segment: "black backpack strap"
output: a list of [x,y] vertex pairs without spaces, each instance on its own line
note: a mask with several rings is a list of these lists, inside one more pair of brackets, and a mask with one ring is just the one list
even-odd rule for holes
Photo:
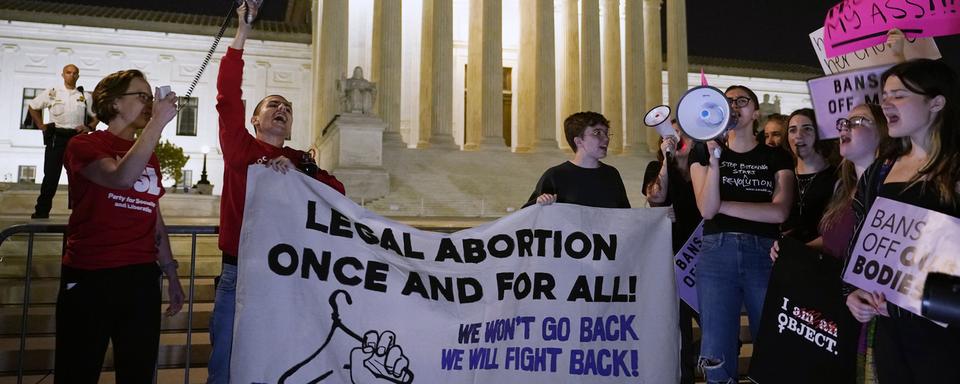
[[867,180],[870,187],[865,190],[865,201],[863,202],[865,211],[864,213],[869,212],[869,210],[875,200],[879,195],[881,186],[892,167],[894,163],[894,159],[886,159],[877,168],[876,172],[872,173],[870,179]]
[[[862,228],[863,222],[873,203],[879,195],[882,184],[894,164],[894,159],[887,159],[870,167],[863,173],[863,201],[853,201],[855,215],[857,220],[854,225],[853,235],[845,253],[842,272],[846,270],[848,265],[852,258],[853,251]],[[857,288],[844,282],[842,292],[844,297]],[[858,209],[863,211],[857,215]]]

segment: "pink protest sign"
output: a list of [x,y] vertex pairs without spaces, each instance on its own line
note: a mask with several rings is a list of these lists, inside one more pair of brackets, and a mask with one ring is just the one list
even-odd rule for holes
[[960,0],[933,0],[929,1],[907,0],[844,0],[829,10],[824,21],[824,39],[827,58],[837,56],[883,43],[889,30],[895,28],[902,30],[907,37],[930,37],[960,34]]
[[888,301],[916,314],[921,315],[921,299],[927,275],[932,272],[940,272],[952,275],[960,275],[960,240],[957,235],[960,231],[960,219],[937,212],[879,197],[871,207],[859,234],[843,277],[844,281],[866,291],[883,293]]

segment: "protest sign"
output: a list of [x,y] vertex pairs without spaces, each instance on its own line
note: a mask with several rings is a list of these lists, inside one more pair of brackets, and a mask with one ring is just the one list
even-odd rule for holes
[[843,301],[841,274],[842,264],[839,259],[819,254],[795,239],[787,237],[780,240],[779,256],[774,264],[766,294],[761,323],[751,359],[749,377],[758,384],[821,383],[852,383],[855,376],[857,341],[859,337],[860,325],[849,312]]
[[[857,69],[889,64],[897,64],[901,59],[892,54],[892,50],[883,43],[837,56],[828,58],[826,54],[823,35],[823,27],[812,32],[809,36],[824,73],[828,75]],[[926,37],[920,38],[909,38],[905,38],[903,53],[906,60],[922,58],[938,59],[942,57],[938,48],[933,38]]]
[[564,204],[534,205],[493,222],[451,234],[423,231],[374,215],[325,185],[296,172],[283,175],[263,167],[250,167],[239,259],[236,318],[231,368],[234,383],[375,382],[468,383],[555,383],[559,382],[634,383],[666,383],[679,381],[678,302],[672,269],[670,224],[666,208],[632,209],[603,209]]
[[695,273],[697,261],[702,247],[702,242],[703,220],[698,226],[676,254],[674,258],[674,266],[676,277],[677,291],[680,298],[692,308],[695,312],[699,313],[699,307],[696,289],[696,280]]
[[858,236],[844,275],[844,281],[870,292],[879,292],[885,295],[886,300],[921,316],[921,300],[927,273],[940,272],[953,275],[960,275],[960,239],[957,235],[960,231],[960,219],[954,217],[885,198],[879,196],[870,209]]
[[838,119],[847,117],[852,109],[860,104],[867,103],[880,104],[880,97],[882,93],[881,74],[892,65],[880,66],[851,71],[811,79],[807,81],[816,116],[820,139],[831,139],[840,137],[835,125]]
[[[842,301],[840,272],[843,266],[840,260],[819,254],[793,238],[780,239],[779,256],[774,265],[766,295],[761,323],[750,365],[750,377],[757,383],[796,383],[851,382],[855,375],[856,345],[859,334],[859,325],[851,315]],[[797,365],[798,360],[804,362],[802,366]]]
[[824,44],[827,57],[834,57],[880,44],[885,41],[887,31],[894,28],[902,30],[907,37],[928,37],[952,35],[960,33],[960,2],[943,0],[923,2],[912,0],[844,0],[829,10],[824,20]]

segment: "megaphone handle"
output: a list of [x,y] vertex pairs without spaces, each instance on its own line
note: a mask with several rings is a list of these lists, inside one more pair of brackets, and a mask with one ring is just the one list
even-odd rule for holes
[[720,138],[716,138],[712,140],[718,145],[718,146],[713,149],[712,154],[715,158],[719,159],[721,158],[722,150],[724,143]]

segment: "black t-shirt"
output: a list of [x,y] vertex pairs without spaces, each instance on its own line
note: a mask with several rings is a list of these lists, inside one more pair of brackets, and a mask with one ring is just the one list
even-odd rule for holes
[[[723,149],[720,160],[720,200],[753,203],[768,203],[772,202],[776,179],[776,173],[781,170],[793,170],[793,161],[791,155],[781,147],[771,147],[758,143],[753,149],[744,153],[739,153],[727,148]],[[717,213],[711,220],[706,220],[704,224],[704,234],[712,234],[726,232],[736,232],[752,234],[772,238],[779,238],[779,224],[757,222]],[[690,161],[704,164],[709,160],[707,151],[693,149]]]
[[879,196],[903,203],[948,215],[954,217],[960,217],[960,205],[952,205],[945,204],[940,201],[940,193],[934,184],[928,181],[922,181],[913,184],[906,182],[897,182],[885,183],[880,186]]
[[601,162],[598,168],[582,168],[568,161],[553,167],[545,171],[524,207],[534,204],[538,196],[545,193],[557,194],[557,202],[604,208],[630,208],[630,206],[622,179],[617,169]]
[[789,217],[781,226],[781,230],[785,235],[799,240],[804,243],[811,241],[820,236],[819,223],[833,195],[837,179],[836,167],[830,166],[819,172],[808,174],[797,174],[794,192],[794,200]]
[[[676,253],[696,229],[702,218],[696,203],[692,182],[685,179],[680,171],[676,168],[677,164],[672,164],[668,169],[668,181],[667,198],[660,206],[668,206],[672,205],[676,219],[672,226],[673,242],[673,249]],[[644,174],[644,195],[647,187],[657,178],[661,165],[660,161],[653,160],[649,163]],[[689,170],[689,158],[688,164],[682,165]]]

